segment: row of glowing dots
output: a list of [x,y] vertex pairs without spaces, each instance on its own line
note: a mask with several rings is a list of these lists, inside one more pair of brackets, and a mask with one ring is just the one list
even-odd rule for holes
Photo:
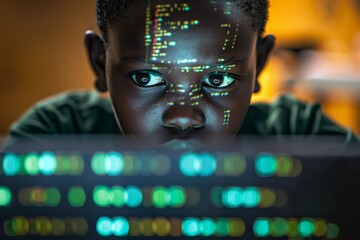
[[[166,175],[170,172],[171,164],[169,156],[146,153],[140,154],[122,154],[118,152],[97,152],[92,156],[91,165],[93,172],[97,175],[119,176],[120,175],[146,175]],[[185,153],[179,157],[179,166],[181,173],[187,176],[208,176],[212,175],[223,176],[240,176],[245,171],[246,165],[245,159],[240,154],[222,154],[214,155],[210,153]]]
[[[182,235],[191,237],[198,236],[229,236],[234,237],[243,235],[245,231],[245,225],[243,220],[239,219],[231,219],[221,218],[217,219],[205,218],[201,219],[197,218],[186,218],[182,220],[177,218],[168,219],[160,217],[155,219],[147,218],[138,219],[134,218],[126,219],[122,217],[109,218],[107,217],[100,217],[97,222],[96,227],[97,232],[102,236],[108,236],[112,235],[119,236],[180,236]],[[306,218],[302,219],[266,218],[257,218],[253,225],[253,231],[255,236],[260,237],[282,237],[286,236],[291,237],[325,237],[331,239],[337,238],[339,234],[339,227],[333,223],[328,223],[322,219],[316,219]],[[50,236],[75,235],[82,236],[86,235],[88,231],[88,222],[83,218],[51,218],[45,217],[27,218],[20,216],[15,216],[13,219],[4,221],[4,231],[7,236],[20,236],[31,235]]]
[[276,191],[268,188],[248,187],[242,187],[231,186],[227,187],[216,187],[212,188],[211,193],[211,198],[213,202],[216,207],[237,208],[243,207],[246,208],[253,208],[258,207],[262,208],[277,207],[277,208],[284,207],[287,203],[288,198],[286,192],[282,191]]
[[[182,207],[185,203],[190,206],[197,204],[200,198],[200,195],[198,191],[194,189],[185,189],[179,186],[174,186],[167,188],[159,186],[152,188],[143,188],[141,191],[138,187],[132,186],[125,188],[119,186],[115,186],[111,188],[104,186],[96,186],[93,191],[93,198],[94,202],[97,206],[104,207],[110,206],[121,207],[125,206],[132,207],[138,207],[141,203],[144,206],[150,206],[152,205],[159,208],[170,207]],[[61,200],[61,195],[59,189],[52,187],[47,188],[37,187],[25,188],[19,191],[19,203],[25,206],[31,205],[34,206],[40,206],[55,207],[59,205]],[[70,206],[75,207],[82,207],[86,201],[86,194],[83,188],[76,186],[69,188],[67,196]],[[9,206],[12,198],[11,191],[6,187],[0,187],[0,206]],[[187,193],[188,194],[193,197],[187,199]]]
[[[179,166],[181,173],[188,177],[199,176],[224,175],[231,176],[240,176],[246,170],[246,162],[244,158],[238,154],[227,155],[216,157],[209,153],[196,153],[188,152],[180,156],[179,161]],[[269,177],[273,176],[282,177],[296,177],[300,175],[302,171],[302,165],[300,161],[287,155],[259,154],[255,159],[255,170],[257,175],[261,177]]]
[[[92,168],[95,174],[100,175],[105,175],[116,176],[121,174],[128,175],[137,175],[135,174],[149,175],[153,174],[158,175],[167,175],[170,169],[170,160],[166,156],[160,155],[139,155],[135,159],[133,155],[123,155],[117,152],[101,153],[100,152],[93,155],[92,162]],[[181,172],[187,176],[208,176],[212,175],[227,176],[239,176],[245,171],[246,165],[245,159],[240,154],[231,154],[215,156],[209,153],[196,153],[188,152],[180,156],[179,161],[179,167]],[[297,176],[301,173],[302,167],[301,162],[288,156],[275,156],[268,154],[266,155],[262,154],[257,157],[255,163],[256,171],[259,176]]]
[[[198,204],[201,198],[200,193],[196,188],[184,188],[180,186],[174,186],[166,187],[160,186],[139,188],[135,186],[129,186],[125,188],[118,186],[109,187],[100,185],[95,187],[92,194],[94,203],[100,207],[107,207],[111,206],[118,207],[137,207],[141,205],[145,207],[153,206],[158,208],[173,207],[194,206]],[[213,204],[217,207],[237,208],[241,207],[250,208],[259,207],[263,208],[272,207],[282,207],[286,205],[287,201],[287,197],[286,193],[266,188],[250,187],[214,187],[211,191],[211,197]],[[61,200],[61,195],[59,189],[52,187],[47,188],[37,187],[31,188],[24,188],[19,191],[19,203],[25,206],[40,206],[55,207],[59,205]],[[83,188],[78,186],[73,186],[67,191],[67,196],[70,206],[75,207],[83,207],[86,201],[86,194]],[[0,187],[0,206],[9,206],[12,197],[10,190],[6,187]]]
[[87,220],[81,217],[69,218],[50,218],[42,216],[31,218],[20,216],[16,216],[11,219],[4,222],[4,231],[6,235],[11,236],[25,236],[29,235],[50,236],[62,236],[66,235],[83,236],[87,235],[89,229]]
[[286,237],[284,236],[293,237],[312,237],[310,236],[319,237],[325,237],[328,239],[334,239],[338,237],[339,233],[339,228],[336,224],[332,223],[328,223],[322,219],[316,219],[308,218],[298,219],[290,218],[292,219],[276,218],[259,218],[254,222],[253,229],[255,236],[260,237]]
[[0,175],[3,174],[7,176],[24,175],[28,175],[33,176],[41,174],[44,175],[82,175],[84,168],[84,160],[80,154],[57,154],[47,151],[39,154],[35,153],[32,153],[20,155],[9,153],[5,154],[2,159],[2,164],[0,164]]
[[[51,152],[44,152],[40,154],[33,153],[25,155],[18,155],[10,153],[4,155],[0,170],[0,174],[3,172],[6,176],[23,175],[36,175],[40,174],[47,175],[82,175],[84,168],[84,162],[81,156],[77,154],[69,155],[56,155]],[[92,157],[91,165],[93,172],[97,175],[107,175],[111,176],[126,175],[168,175],[171,165],[170,159],[164,155],[140,154],[121,154],[118,152],[97,152]],[[215,156],[209,153],[195,153],[189,152],[180,156],[179,161],[179,167],[181,172],[186,176],[208,176],[212,175],[225,176],[240,176],[246,170],[246,161],[240,154],[227,154]],[[289,156],[283,155],[275,156],[271,154],[261,154],[256,157],[255,164],[255,169],[258,176],[265,177],[273,176],[286,177],[296,177],[302,172],[302,165],[300,161]]]
[[98,234],[104,237],[113,236],[129,236],[133,237],[144,236],[148,237],[155,236],[163,237],[167,236],[176,237],[183,236],[190,237],[201,236],[208,237],[212,236],[229,237],[239,237],[243,235],[245,231],[245,224],[242,219],[234,218],[229,219],[227,218],[220,218],[216,219],[210,218],[201,218],[190,217],[182,219],[174,218],[167,219],[167,218],[160,217],[152,219],[153,218],[131,218],[127,219],[123,217],[116,217],[112,218],[106,217],[100,217],[97,222],[96,227]]
[[[20,190],[18,196],[20,204],[24,206],[29,206],[29,205],[41,207],[41,206],[54,207],[59,206],[61,199],[61,195],[60,191],[56,188],[52,187],[47,188],[37,187],[31,188],[24,188]],[[75,207],[81,207],[85,204],[86,200],[86,194],[83,188],[78,186],[73,186],[67,191],[67,196],[70,206]],[[5,207],[10,205],[12,198],[12,194],[8,187],[0,186],[0,207],[3,206]]]
[[257,175],[261,177],[270,177],[274,176],[281,177],[296,177],[300,175],[302,171],[303,167],[301,161],[288,155],[284,154],[275,155],[271,154],[259,154],[255,160],[255,170]]
[[[168,187],[158,186],[152,188],[148,187],[138,188],[134,186],[130,186],[126,188],[119,186],[114,186],[110,188],[106,186],[100,185],[95,187],[93,194],[93,199],[96,205],[100,207],[107,207],[111,206],[118,207],[137,207],[141,205],[145,207],[153,206],[159,208],[173,207],[194,206],[198,204],[201,199],[200,192],[194,188],[184,188],[180,186],[172,186]],[[210,193],[212,202],[216,207],[238,208],[241,207],[250,208],[259,207],[263,208],[274,207],[282,207],[286,205],[287,201],[287,194],[282,191],[277,191],[267,188],[250,187],[228,187],[224,188],[220,187],[216,187],[212,188]]]
[[110,206],[121,207],[125,206],[132,207],[137,207],[141,205],[141,204],[145,207],[154,206],[158,208],[173,207],[181,207],[185,205],[191,206],[195,205],[199,202],[200,198],[199,192],[195,189],[190,188],[188,189],[178,186],[171,186],[167,188],[166,187],[158,186],[151,188],[147,187],[140,189],[134,186],[129,186],[125,188],[119,186],[115,186],[111,188],[104,186],[96,186],[93,192],[93,199],[96,205],[100,207],[106,207]]

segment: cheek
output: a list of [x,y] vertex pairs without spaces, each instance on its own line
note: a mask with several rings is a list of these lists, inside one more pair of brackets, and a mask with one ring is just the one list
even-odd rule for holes
[[[229,91],[227,92],[223,92],[212,101],[216,102],[220,106],[219,108],[222,112],[220,121],[222,125],[224,131],[228,134],[237,134],[240,129],[247,112],[251,99],[253,93],[256,76],[256,67],[255,57],[252,57],[249,63],[240,70],[244,73],[244,78],[237,81],[234,85],[230,86]],[[255,56],[253,53],[251,56]],[[220,115],[219,109],[218,114]]]
[[110,95],[116,114],[117,119],[124,133],[138,134],[142,135],[152,131],[161,123],[161,112],[163,111],[162,107],[157,104],[158,100],[161,96],[162,89],[139,90],[128,76],[114,72],[109,75],[109,87]]
[[212,112],[208,112],[207,116],[209,116],[209,122],[212,122],[212,126],[217,126],[218,131],[226,134],[235,135],[239,131],[247,112],[251,99],[253,88],[253,82],[251,78],[243,82],[238,82],[235,87],[228,92],[221,92],[209,94],[209,98],[212,102]]

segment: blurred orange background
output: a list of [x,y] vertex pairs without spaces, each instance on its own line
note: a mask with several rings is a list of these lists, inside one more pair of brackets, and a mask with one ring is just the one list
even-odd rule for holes
[[[321,103],[325,113],[342,125],[353,129],[356,133],[360,134],[360,0],[271,0],[270,17],[266,32],[276,35],[277,46],[266,69],[261,77],[262,91],[253,97],[253,101],[270,101],[283,92],[290,92],[300,99],[307,101],[317,101]],[[96,30],[95,7],[95,0],[0,0],[0,24],[1,29],[0,46],[0,84],[0,134],[6,134],[11,123],[17,119],[28,108],[41,99],[66,90],[93,88],[94,76],[90,69],[83,44],[83,34],[88,29]]]

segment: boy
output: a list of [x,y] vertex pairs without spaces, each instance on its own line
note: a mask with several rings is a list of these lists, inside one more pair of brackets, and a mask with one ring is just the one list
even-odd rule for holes
[[94,93],[69,93],[39,104],[26,113],[24,117],[12,126],[8,145],[14,144],[22,137],[33,139],[40,134],[74,134],[119,133],[126,135],[133,135],[137,140],[150,138],[154,145],[165,144],[171,147],[185,149],[191,145],[216,143],[243,134],[268,135],[304,135],[323,134],[342,135],[345,142],[354,138],[350,130],[342,129],[322,114],[318,105],[305,105],[288,96],[282,97],[272,105],[257,104],[249,107],[251,96],[260,90],[258,78],[274,45],[275,38],[271,35],[263,36],[268,14],[268,0],[198,0],[194,1],[154,0],[97,0],[97,18],[102,37],[88,31],[85,36],[85,42],[91,64],[97,78],[95,84],[97,89],[102,92],[110,91],[110,100],[101,98]]

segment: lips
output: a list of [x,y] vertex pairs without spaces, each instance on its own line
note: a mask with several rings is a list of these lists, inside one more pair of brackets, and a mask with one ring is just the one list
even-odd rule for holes
[[185,140],[175,139],[161,145],[160,148],[165,150],[182,151],[194,151],[206,148],[207,147],[203,144],[197,141],[193,140]]

